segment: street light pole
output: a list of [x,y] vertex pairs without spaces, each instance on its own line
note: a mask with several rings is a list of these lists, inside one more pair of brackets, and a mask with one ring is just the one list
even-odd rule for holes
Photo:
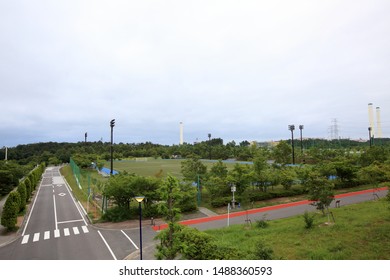
[[289,125],[288,128],[291,132],[292,146],[292,162],[294,166],[295,164],[295,160],[294,145],[294,141],[293,132],[295,129],[295,125]]
[[113,119],[110,121],[111,133],[111,144],[110,148],[111,160],[111,167],[110,174],[113,175],[113,129],[115,125],[115,119]]
[[146,197],[142,196],[138,196],[134,198],[136,199],[136,200],[139,204],[139,221],[140,237],[140,260],[144,259],[143,258],[142,253],[142,210],[141,203],[144,199]]

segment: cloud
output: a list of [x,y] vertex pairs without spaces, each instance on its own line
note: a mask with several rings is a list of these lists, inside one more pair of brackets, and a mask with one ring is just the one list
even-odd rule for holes
[[315,137],[328,137],[328,128],[333,117],[345,124],[346,137],[366,137],[367,115],[367,103],[372,102],[381,107],[384,125],[388,119],[389,57],[389,2],[378,1],[328,1],[324,2],[302,1],[210,1],[57,1],[24,1],[3,3],[0,13],[0,89],[3,107],[0,116],[5,122],[0,128],[2,146],[48,139],[55,141],[78,141],[87,129],[91,139],[108,138],[108,120],[117,118],[117,140],[125,142],[150,141],[169,144],[178,142],[178,123],[183,120],[187,138],[192,141],[209,134],[230,139],[267,140],[288,137],[287,124],[305,124],[305,134]]

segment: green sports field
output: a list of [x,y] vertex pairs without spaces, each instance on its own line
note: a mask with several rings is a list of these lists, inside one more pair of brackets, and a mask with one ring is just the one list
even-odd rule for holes
[[[124,160],[118,161],[114,161],[114,170],[121,171],[126,171],[129,173],[134,173],[143,176],[154,176],[158,175],[164,177],[170,174],[176,177],[180,178],[182,177],[181,170],[181,163],[185,160],[177,159],[165,159],[143,158],[138,159]],[[206,165],[209,170],[216,161],[209,161],[205,160],[201,162]],[[235,162],[229,162],[225,163],[228,169],[233,168]],[[106,162],[105,167],[110,168],[110,162]]]

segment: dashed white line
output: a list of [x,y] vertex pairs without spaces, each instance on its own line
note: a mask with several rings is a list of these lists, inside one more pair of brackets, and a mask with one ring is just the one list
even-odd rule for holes
[[70,234],[69,228],[64,228],[64,234],[65,236],[69,236]]
[[55,230],[54,231],[54,237],[56,238],[60,237],[60,231],[61,230],[57,229]]

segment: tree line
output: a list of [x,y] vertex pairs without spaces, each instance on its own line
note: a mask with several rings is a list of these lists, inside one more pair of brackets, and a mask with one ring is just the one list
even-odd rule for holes
[[[160,157],[166,159],[174,157],[177,158],[186,158],[191,155],[196,155],[204,159],[224,160],[232,158],[244,161],[252,160],[254,156],[255,147],[263,147],[271,149],[278,145],[275,143],[251,143],[248,141],[242,141],[238,143],[234,141],[224,143],[223,139],[217,138],[192,144],[186,143],[182,145],[167,145],[155,144],[150,142],[140,143],[116,143],[113,148],[114,152],[114,158],[118,159],[136,157]],[[56,164],[69,162],[69,158],[77,154],[81,154],[88,155],[89,159],[94,159],[109,160],[111,156],[110,153],[110,142],[93,142],[63,143],[51,142],[20,145],[8,148],[8,159],[15,161],[22,165],[31,164],[39,164],[44,161],[47,164]],[[316,139],[303,139],[302,144],[304,151],[319,150],[342,150],[349,149],[357,151],[370,147],[368,141],[355,141],[347,139],[334,140]],[[286,143],[286,149],[283,153],[287,152],[286,161],[291,162],[291,140],[281,140],[276,143]],[[390,147],[390,138],[384,139],[376,139],[375,146]],[[294,140],[297,157],[301,154],[300,148],[301,144],[299,140]],[[5,151],[1,148],[0,153],[1,160],[5,157]]]

